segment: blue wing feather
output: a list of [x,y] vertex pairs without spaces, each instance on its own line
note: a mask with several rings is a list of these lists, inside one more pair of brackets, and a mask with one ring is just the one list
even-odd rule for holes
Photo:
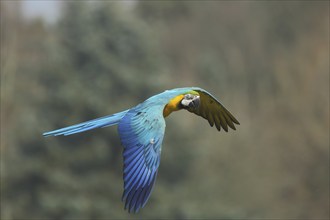
[[176,96],[197,88],[195,87],[191,87],[189,88],[185,88],[169,90],[149,98],[144,102],[133,108],[126,114],[119,124],[118,129],[122,144],[124,147],[123,155],[124,159],[124,170],[123,174],[124,184],[124,191],[122,199],[125,203],[125,208],[130,212],[137,212],[139,209],[144,207],[149,198],[156,180],[158,169],[160,162],[161,145],[163,140],[165,129],[165,122],[163,116],[163,111],[164,107],[170,100]]
[[125,208],[130,212],[136,212],[145,205],[149,197],[155,182],[160,160],[161,146],[165,129],[165,122],[162,114],[163,110],[163,106],[148,106],[147,108],[143,108],[143,106],[139,105],[128,112],[119,124],[118,129],[122,144],[124,147],[123,155],[124,159],[124,170],[123,174],[124,184],[124,191],[122,199],[125,203]]

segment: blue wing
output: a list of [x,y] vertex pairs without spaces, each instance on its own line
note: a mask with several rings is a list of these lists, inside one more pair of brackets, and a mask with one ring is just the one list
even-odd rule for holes
[[163,106],[146,106],[145,108],[140,105],[130,110],[120,122],[118,128],[122,144],[124,147],[123,155],[124,159],[124,172],[123,176],[124,180],[124,187],[123,200],[125,203],[125,208],[130,212],[138,212],[140,208],[144,207],[149,197],[155,182],[160,162],[161,147],[165,130],[165,121],[162,114]]
[[52,136],[65,135],[65,136],[73,134],[78,133],[97,128],[100,128],[114,125],[119,123],[119,122],[124,116],[128,111],[129,110],[127,110],[115,114],[106,116],[88,121],[84,122],[74,125],[56,130],[43,133],[43,136]]

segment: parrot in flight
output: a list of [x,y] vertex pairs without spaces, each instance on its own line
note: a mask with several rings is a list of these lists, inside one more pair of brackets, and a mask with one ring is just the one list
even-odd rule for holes
[[69,135],[86,131],[97,128],[101,128],[118,124],[118,131],[123,148],[124,170],[123,168],[124,190],[122,199],[128,212],[137,212],[146,205],[156,180],[158,169],[160,162],[161,148],[165,130],[165,117],[169,116],[172,112],[184,109],[206,119],[213,128],[214,124],[218,131],[222,129],[227,132],[229,127],[236,131],[235,124],[239,125],[238,121],[215,97],[205,90],[197,87],[187,87],[168,90],[151,97],[131,109],[74,125],[56,130],[43,133],[43,136],[48,136]]

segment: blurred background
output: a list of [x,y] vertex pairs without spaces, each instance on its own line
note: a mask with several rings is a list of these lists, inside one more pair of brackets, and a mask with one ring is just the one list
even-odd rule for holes
[[[1,1],[0,19],[1,25],[1,219],[94,219],[163,218],[290,219],[329,219],[329,1],[323,1],[188,1]],[[208,122],[184,111],[173,114],[167,119],[167,128],[163,146],[161,163],[155,188],[147,205],[137,214],[128,214],[123,208],[121,197],[123,188],[122,171],[122,150],[116,128],[111,127],[65,137],[41,137],[43,132],[114,113],[131,107],[164,90],[188,86],[199,86],[215,94],[240,122],[237,131],[221,132],[209,127]]]

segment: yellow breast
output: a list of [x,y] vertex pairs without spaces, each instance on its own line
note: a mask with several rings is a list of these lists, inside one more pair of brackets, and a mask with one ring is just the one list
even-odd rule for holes
[[179,105],[181,100],[184,98],[184,95],[180,95],[178,96],[177,96],[170,100],[168,104],[164,107],[163,114],[164,117],[168,117],[167,116],[174,111],[176,111],[180,110],[180,105]]

